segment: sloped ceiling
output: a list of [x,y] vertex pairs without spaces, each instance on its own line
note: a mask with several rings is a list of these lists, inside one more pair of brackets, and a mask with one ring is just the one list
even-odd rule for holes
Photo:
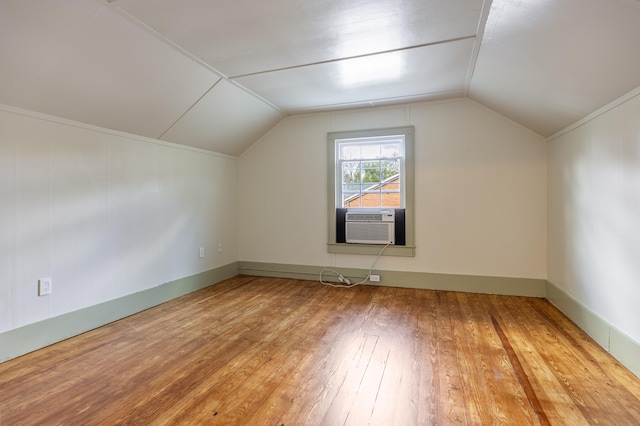
[[237,156],[286,115],[304,112],[468,96],[547,137],[640,85],[640,58],[635,54],[640,36],[640,4],[639,0],[386,0],[56,0],[1,0],[0,11],[0,103],[145,136]]
[[570,125],[630,91],[640,86],[640,57],[637,53],[640,40],[640,0],[494,0],[485,30],[481,48],[469,90],[470,97],[503,114],[544,136],[548,136]]

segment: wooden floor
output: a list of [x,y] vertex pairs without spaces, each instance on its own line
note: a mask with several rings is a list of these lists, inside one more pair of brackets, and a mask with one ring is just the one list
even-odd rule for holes
[[93,331],[0,365],[0,425],[199,425],[203,424],[248,425],[447,425],[451,424],[572,425],[594,424],[615,425],[640,425],[640,380],[613,359],[549,303],[541,299],[366,286],[349,289],[328,288],[316,282],[239,276]]

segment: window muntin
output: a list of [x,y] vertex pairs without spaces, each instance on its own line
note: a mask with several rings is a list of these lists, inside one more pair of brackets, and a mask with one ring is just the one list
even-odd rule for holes
[[391,135],[389,136],[341,139],[336,140],[337,147],[336,170],[336,206],[352,208],[369,208],[378,207],[405,208],[404,184],[404,135]]

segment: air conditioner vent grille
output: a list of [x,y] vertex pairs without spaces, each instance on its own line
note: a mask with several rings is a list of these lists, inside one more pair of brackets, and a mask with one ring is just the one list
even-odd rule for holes
[[347,220],[352,221],[382,221],[382,213],[364,214],[351,213],[349,214],[348,215]]
[[386,223],[380,223],[348,223],[347,226],[348,241],[352,242],[367,243],[380,244],[393,243],[393,229]]

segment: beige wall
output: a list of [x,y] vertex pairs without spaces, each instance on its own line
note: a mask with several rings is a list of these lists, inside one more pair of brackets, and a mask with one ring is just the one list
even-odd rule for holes
[[546,164],[546,147],[544,139],[470,100],[421,103],[394,107],[292,116],[284,120],[241,156],[239,162],[239,260],[322,266],[368,268],[374,260],[373,256],[333,254],[327,253],[327,189],[326,132],[409,125],[414,125],[416,132],[416,258],[383,257],[375,266],[380,269],[458,274],[534,278],[546,278]]
[[[175,145],[159,142],[2,106],[0,110],[0,332],[8,330],[154,287],[166,282],[195,274],[236,260],[236,159]],[[45,276],[53,278],[53,295],[37,297],[37,279]],[[199,246],[206,247],[206,258],[199,259]],[[224,242],[224,252],[218,253],[215,248],[217,242]]]
[[640,342],[640,211],[640,97],[637,90],[612,107],[608,107],[565,134],[551,140],[548,147],[549,189],[549,201],[548,280],[609,323],[636,341]]

